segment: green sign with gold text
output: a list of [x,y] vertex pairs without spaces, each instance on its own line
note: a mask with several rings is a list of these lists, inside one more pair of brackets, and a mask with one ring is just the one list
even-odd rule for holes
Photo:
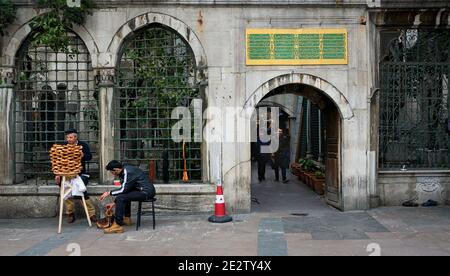
[[348,64],[347,39],[347,29],[247,29],[246,34],[247,55],[246,60],[246,65],[288,65],[341,64]]

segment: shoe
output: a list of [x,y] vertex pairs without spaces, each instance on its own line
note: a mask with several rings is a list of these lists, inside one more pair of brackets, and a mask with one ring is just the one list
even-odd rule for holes
[[74,223],[75,219],[75,215],[73,213],[71,214],[67,214],[67,223],[71,224]]
[[423,203],[422,206],[425,207],[433,207],[438,205],[438,202],[432,200],[428,200],[428,201]]
[[281,182],[283,183],[288,183],[290,181],[286,179]]
[[97,215],[94,215],[90,217],[90,219],[92,223],[96,223],[98,220],[96,216]]
[[119,234],[124,233],[124,228],[118,224],[114,221],[114,222],[111,227],[104,229],[104,234]]
[[402,205],[402,206],[407,207],[417,207],[420,205],[418,204],[413,200],[411,200],[404,202]]
[[126,226],[131,226],[132,224],[131,217],[124,217],[123,220],[123,224]]
[[279,182],[279,179],[276,179],[273,181],[278,182]]
[[97,228],[101,229],[105,229],[111,227],[113,222],[113,218],[111,217],[108,217],[101,219],[97,221],[96,226],[97,224]]

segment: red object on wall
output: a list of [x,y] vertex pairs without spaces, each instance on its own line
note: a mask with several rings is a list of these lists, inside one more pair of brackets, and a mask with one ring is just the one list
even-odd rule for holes
[[154,160],[150,160],[149,163],[149,180],[153,183],[154,183],[156,179],[155,166],[155,162]]
[[186,156],[185,143],[183,140],[183,146],[182,144],[183,150],[183,156],[184,166],[183,175],[182,179],[184,183],[188,183],[189,181],[188,173],[187,173]]

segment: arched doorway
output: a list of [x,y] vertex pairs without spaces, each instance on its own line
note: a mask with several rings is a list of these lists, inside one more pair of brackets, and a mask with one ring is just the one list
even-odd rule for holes
[[344,119],[348,119],[353,117],[353,113],[344,96],[334,87],[325,81],[310,75],[294,74],[277,77],[276,78],[261,86],[247,101],[246,107],[252,106],[257,107],[259,103],[263,101],[267,102],[268,98],[278,95],[293,95],[306,99],[319,108],[323,117],[322,133],[323,131],[323,158],[322,162],[325,170],[325,199],[328,204],[336,208],[343,210],[343,191],[342,187],[341,164],[342,160],[341,155],[342,127]]

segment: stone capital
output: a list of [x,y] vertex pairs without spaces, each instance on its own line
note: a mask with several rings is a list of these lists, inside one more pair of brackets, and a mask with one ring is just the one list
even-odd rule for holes
[[98,68],[95,70],[96,74],[96,80],[98,85],[101,86],[114,86],[116,78],[115,77],[115,69],[113,68]]
[[4,67],[0,66],[0,86],[12,86],[14,83],[14,68],[10,67]]

